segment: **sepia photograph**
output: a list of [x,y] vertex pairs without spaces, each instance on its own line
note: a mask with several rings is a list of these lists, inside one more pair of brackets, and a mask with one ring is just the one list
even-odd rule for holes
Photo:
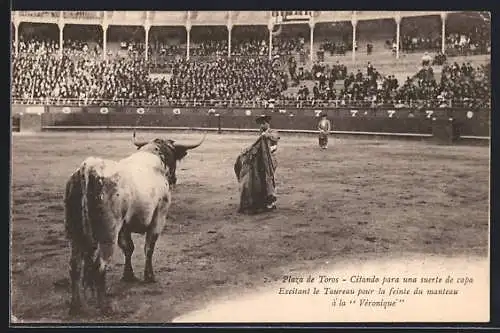
[[491,13],[486,11],[341,11],[334,10],[186,11],[11,11],[11,58],[10,291],[10,325],[59,324],[348,323],[487,323],[490,316]]

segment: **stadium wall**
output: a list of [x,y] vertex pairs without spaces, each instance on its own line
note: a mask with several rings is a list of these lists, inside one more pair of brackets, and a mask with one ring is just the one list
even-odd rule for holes
[[[473,110],[469,109],[447,108],[426,109],[390,108],[335,108],[295,109],[211,108],[133,107],[89,107],[45,106],[40,118],[40,130],[115,129],[126,129],[135,126],[157,128],[166,128],[247,131],[256,129],[255,116],[266,114],[272,115],[272,126],[277,129],[295,132],[312,132],[316,130],[320,112],[326,112],[334,127],[334,132],[350,134],[367,134],[421,136],[433,136],[438,137],[449,135],[464,137],[490,138],[490,109]],[[15,106],[20,122],[22,130],[23,118],[22,106]],[[35,115],[29,113],[31,123]]]

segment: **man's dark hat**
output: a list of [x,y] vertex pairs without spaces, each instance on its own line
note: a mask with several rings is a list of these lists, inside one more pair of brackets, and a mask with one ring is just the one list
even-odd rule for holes
[[255,122],[256,120],[256,123],[260,124],[264,122],[270,122],[271,118],[271,116],[267,115],[261,115],[257,117],[256,116]]

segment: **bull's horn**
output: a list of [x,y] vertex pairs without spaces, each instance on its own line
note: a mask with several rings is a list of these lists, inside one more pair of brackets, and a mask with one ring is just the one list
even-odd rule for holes
[[189,145],[184,144],[174,143],[174,146],[181,149],[188,150],[196,148],[201,145],[204,141],[206,137],[207,134],[205,132],[204,135],[200,141],[198,143]]
[[148,143],[148,141],[136,141],[136,130],[134,127],[133,136],[133,144],[138,148],[140,148]]

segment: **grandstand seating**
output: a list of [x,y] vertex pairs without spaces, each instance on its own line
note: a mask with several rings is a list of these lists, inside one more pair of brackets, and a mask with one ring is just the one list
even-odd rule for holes
[[[281,55],[279,67],[273,60],[268,60],[268,39],[259,37],[263,44],[257,43],[251,47],[252,53],[243,52],[243,56],[254,58],[255,71],[251,72],[248,60],[214,60],[227,54],[226,30],[222,28],[212,34],[213,41],[200,42],[192,40],[190,44],[191,65],[186,65],[181,82],[174,72],[175,85],[167,80],[155,80],[148,78],[147,73],[153,67],[160,72],[164,70],[171,73],[174,63],[185,57],[187,45],[184,31],[178,37],[167,40],[157,40],[150,35],[150,58],[146,64],[142,52],[129,52],[120,46],[122,40],[108,39],[107,50],[110,55],[118,55],[127,60],[116,60],[110,56],[107,66],[99,59],[80,61],[82,55],[87,58],[100,57],[100,51],[93,55],[89,52],[81,51],[81,45],[87,44],[88,49],[103,49],[94,41],[81,41],[77,47],[75,43],[65,43],[65,57],[64,64],[52,57],[39,58],[38,54],[16,55],[13,62],[14,66],[13,95],[18,99],[55,97],[58,93],[53,92],[62,76],[61,71],[66,75],[76,75],[80,81],[79,93],[67,92],[67,98],[79,98],[84,95],[86,100],[109,98],[149,98],[158,99],[162,94],[165,98],[190,99],[241,99],[248,101],[256,98],[263,100],[274,98],[297,98],[301,86],[306,85],[311,92],[316,82],[306,77],[302,78],[298,87],[293,85],[287,66],[288,57],[296,57],[298,67],[303,67],[306,73],[311,71],[314,63],[309,61],[309,25],[295,26],[289,25],[275,32],[273,38],[273,55]],[[392,19],[361,21],[357,31],[357,42],[358,48],[354,63],[351,59],[351,46],[347,44],[346,55],[325,53],[323,63],[332,65],[338,62],[347,65],[349,72],[356,73],[360,71],[366,74],[366,65],[370,61],[382,76],[393,75],[401,87],[408,77],[413,77],[421,68],[421,60],[426,50],[419,49],[412,53],[401,48],[399,60],[395,57],[390,46],[395,33],[395,23]],[[349,23],[342,28],[325,23],[318,24],[314,47],[315,52],[320,50],[325,38],[332,42],[338,42],[343,38],[349,44],[352,40],[352,28]],[[184,20],[186,15],[178,13],[127,13],[113,12],[106,17],[118,23],[134,20],[140,23],[149,19],[158,20],[168,17],[177,20]],[[490,54],[474,55],[455,55],[447,63],[471,63],[474,68],[490,63]],[[203,12],[196,12],[190,19],[203,21],[207,25],[224,25],[230,15],[225,12],[220,12],[213,15]],[[24,36],[21,28],[19,41],[23,41],[19,52],[33,52],[34,38],[36,31]],[[122,72],[106,74],[112,76],[115,86],[99,86],[100,76],[108,65]],[[248,44],[232,39],[232,54],[238,54],[240,50],[248,50]],[[83,13],[66,16],[73,19],[97,20],[103,17]],[[45,38],[51,41],[52,48],[46,51],[56,53],[59,39],[57,34],[52,36],[47,32]],[[167,49],[167,56],[159,56],[160,49],[155,45],[157,41],[176,48]],[[435,81],[440,83],[442,66],[433,67]],[[207,75],[208,67],[216,78],[214,82],[200,76]],[[405,28],[401,33],[403,39],[406,30],[410,36],[416,32],[415,28]],[[343,80],[338,80],[333,84],[338,93],[343,85]],[[201,83],[204,90],[213,90],[208,93],[201,91],[191,92]],[[366,48],[367,43],[373,44],[373,52],[367,55]],[[40,16],[26,15],[23,20],[35,19],[39,21]],[[51,12],[46,14],[49,21],[57,17]],[[121,91],[111,92],[102,89],[125,89],[126,93]],[[144,47],[144,42],[138,42],[135,47],[139,50]],[[428,31],[436,28],[436,17]],[[250,74],[254,82],[243,79]],[[367,91],[356,98],[365,99]],[[419,19],[411,18],[413,25]],[[43,48],[38,41],[36,49]],[[331,33],[340,29],[343,33]],[[436,98],[434,92],[429,98]],[[92,92],[84,91],[93,87]],[[124,41],[131,36],[123,36]],[[265,58],[257,61],[257,56]],[[229,89],[230,84],[237,85]],[[433,40],[437,37],[435,30]],[[130,73],[136,70],[139,74]],[[250,19],[243,15],[246,21]]]

